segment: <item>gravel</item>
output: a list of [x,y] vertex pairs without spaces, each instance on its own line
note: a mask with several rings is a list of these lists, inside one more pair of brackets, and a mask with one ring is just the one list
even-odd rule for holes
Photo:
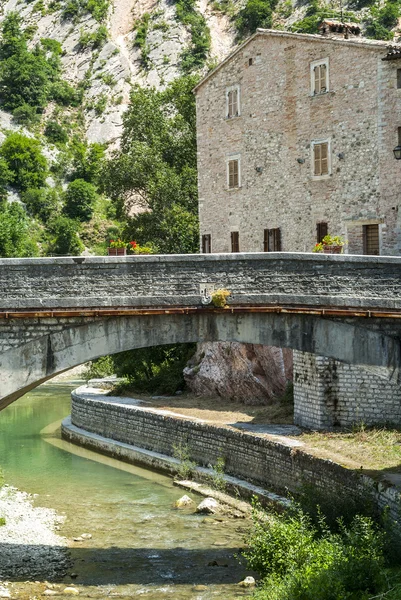
[[33,506],[33,495],[20,491],[13,487],[6,485],[0,489],[0,518],[5,518],[5,525],[0,525],[0,580],[12,579],[19,580],[23,579],[34,580],[51,580],[64,575],[68,567],[67,540],[56,534],[54,530],[64,519],[51,509]]

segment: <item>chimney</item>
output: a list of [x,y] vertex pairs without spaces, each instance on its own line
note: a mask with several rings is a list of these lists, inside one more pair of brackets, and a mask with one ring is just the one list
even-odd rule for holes
[[351,38],[360,37],[361,29],[359,25],[355,23],[345,23],[335,19],[324,19],[319,26],[319,32],[322,36],[346,39]]

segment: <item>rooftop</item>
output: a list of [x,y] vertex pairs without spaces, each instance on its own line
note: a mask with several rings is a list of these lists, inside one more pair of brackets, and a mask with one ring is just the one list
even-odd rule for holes
[[[393,42],[378,40],[373,40],[358,36],[346,38],[338,36],[338,32],[332,36],[330,34],[311,34],[297,33],[286,31],[270,29],[257,29],[255,33],[246,40],[237,48],[231,53],[198,83],[193,90],[195,94],[201,86],[218,72],[222,67],[247,46],[256,38],[262,36],[285,38],[293,40],[311,41],[312,42],[338,44],[352,46],[358,45],[358,47],[373,51],[387,51],[396,57],[401,56],[401,44],[395,44]],[[350,23],[348,24],[341,24],[347,26],[354,26],[355,24]],[[390,59],[387,53],[386,60]]]

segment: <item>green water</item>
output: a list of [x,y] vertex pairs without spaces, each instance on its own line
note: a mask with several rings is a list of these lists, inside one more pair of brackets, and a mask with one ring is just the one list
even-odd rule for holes
[[[70,393],[74,386],[63,384],[45,384],[0,412],[0,462],[7,483],[37,495],[36,505],[51,507],[67,518],[59,533],[70,540],[83,533],[91,533],[93,538],[82,543],[71,541],[72,564],[68,574],[60,583],[77,585],[81,597],[105,598],[110,596],[123,598],[142,597],[153,600],[165,598],[207,600],[212,598],[228,600],[250,594],[236,585],[247,575],[234,556],[238,552],[243,540],[244,521],[228,519],[222,521],[175,510],[172,505],[185,492],[173,486],[170,478],[107,458],[70,444],[60,439],[58,424],[70,411]],[[202,592],[193,588],[197,585],[207,586]],[[72,580],[70,573],[78,574]]]

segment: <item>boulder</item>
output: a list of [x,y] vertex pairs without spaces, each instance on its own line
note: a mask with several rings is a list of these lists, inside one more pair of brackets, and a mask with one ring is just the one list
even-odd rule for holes
[[214,498],[210,497],[206,498],[198,505],[196,509],[196,513],[203,514],[214,514],[218,513],[222,511],[222,507],[221,506]]
[[292,381],[292,350],[253,344],[243,344],[235,342],[205,342],[198,345],[197,351],[184,370],[184,378],[191,391],[197,395],[204,396],[218,396],[222,398],[249,404],[272,404],[285,393],[288,382]]
[[195,503],[189,496],[185,495],[178,499],[175,503],[175,507],[181,509],[181,508],[185,508],[193,506],[195,506]]
[[247,588],[252,587],[253,587],[256,585],[256,581],[255,580],[252,576],[247,576],[243,581],[239,582],[239,586]]

